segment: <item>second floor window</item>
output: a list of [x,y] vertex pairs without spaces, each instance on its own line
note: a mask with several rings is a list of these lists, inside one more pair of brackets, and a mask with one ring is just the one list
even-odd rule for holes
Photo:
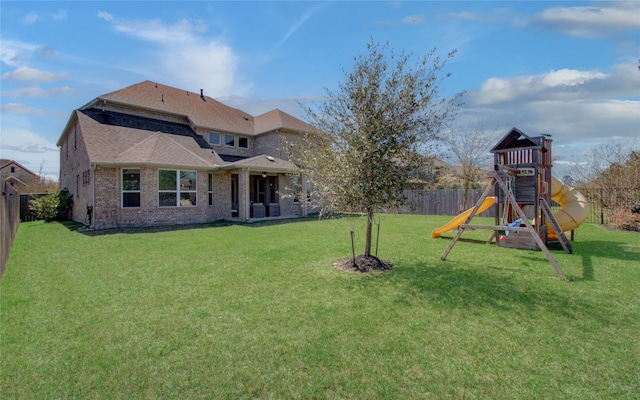
[[208,140],[209,144],[216,145],[220,145],[220,133],[213,132],[209,132],[208,136]]
[[233,135],[225,134],[225,146],[231,147],[235,147],[235,136]]

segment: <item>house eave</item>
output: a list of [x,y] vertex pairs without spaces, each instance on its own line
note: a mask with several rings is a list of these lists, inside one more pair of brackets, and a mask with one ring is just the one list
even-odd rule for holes
[[209,166],[201,166],[181,165],[165,163],[141,162],[111,162],[107,161],[103,162],[98,161],[94,161],[90,164],[96,168],[104,167],[102,168],[113,168],[134,167],[163,168],[172,169],[187,170],[210,171],[214,171],[222,168],[216,164]]

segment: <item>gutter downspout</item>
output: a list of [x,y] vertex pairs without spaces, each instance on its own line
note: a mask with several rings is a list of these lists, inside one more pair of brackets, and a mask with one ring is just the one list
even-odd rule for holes
[[91,173],[91,202],[92,210],[91,223],[90,228],[94,228],[95,222],[95,214],[96,216],[95,209],[95,171],[96,167],[95,163],[91,163],[90,165]]

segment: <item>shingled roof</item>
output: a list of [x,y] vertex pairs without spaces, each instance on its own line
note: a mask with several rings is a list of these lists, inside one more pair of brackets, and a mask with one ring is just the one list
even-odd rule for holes
[[197,140],[197,136],[185,125],[182,129],[180,124],[121,114],[107,111],[103,112],[92,109],[74,112],[82,132],[91,163],[106,165],[130,165],[134,164],[198,168],[207,169],[224,164],[221,158],[213,151],[209,145]]
[[110,102],[168,113],[187,117],[195,126],[205,129],[224,131],[252,136],[277,129],[288,129],[298,131],[310,131],[310,125],[280,110],[273,110],[257,117],[252,116],[244,111],[228,106],[202,93],[195,93],[153,82],[147,80],[100,96],[88,104],[84,108],[99,106],[105,102]]

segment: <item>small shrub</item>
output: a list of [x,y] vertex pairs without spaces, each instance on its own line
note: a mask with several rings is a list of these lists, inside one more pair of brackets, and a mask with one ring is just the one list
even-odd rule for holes
[[72,195],[66,190],[60,190],[54,193],[37,198],[30,201],[30,208],[35,211],[37,218],[44,221],[49,222],[57,220],[67,220],[73,204]]
[[49,222],[56,220],[58,213],[58,209],[59,201],[57,193],[51,194],[39,197],[30,201],[30,207],[35,213],[37,218]]
[[58,190],[57,194],[59,202],[58,201],[57,212],[58,212],[57,219],[60,220],[69,220],[73,204],[73,195],[66,189]]
[[640,232],[640,214],[634,213],[632,210],[621,207],[612,210],[608,215],[610,224],[620,229],[631,231],[636,231]]

